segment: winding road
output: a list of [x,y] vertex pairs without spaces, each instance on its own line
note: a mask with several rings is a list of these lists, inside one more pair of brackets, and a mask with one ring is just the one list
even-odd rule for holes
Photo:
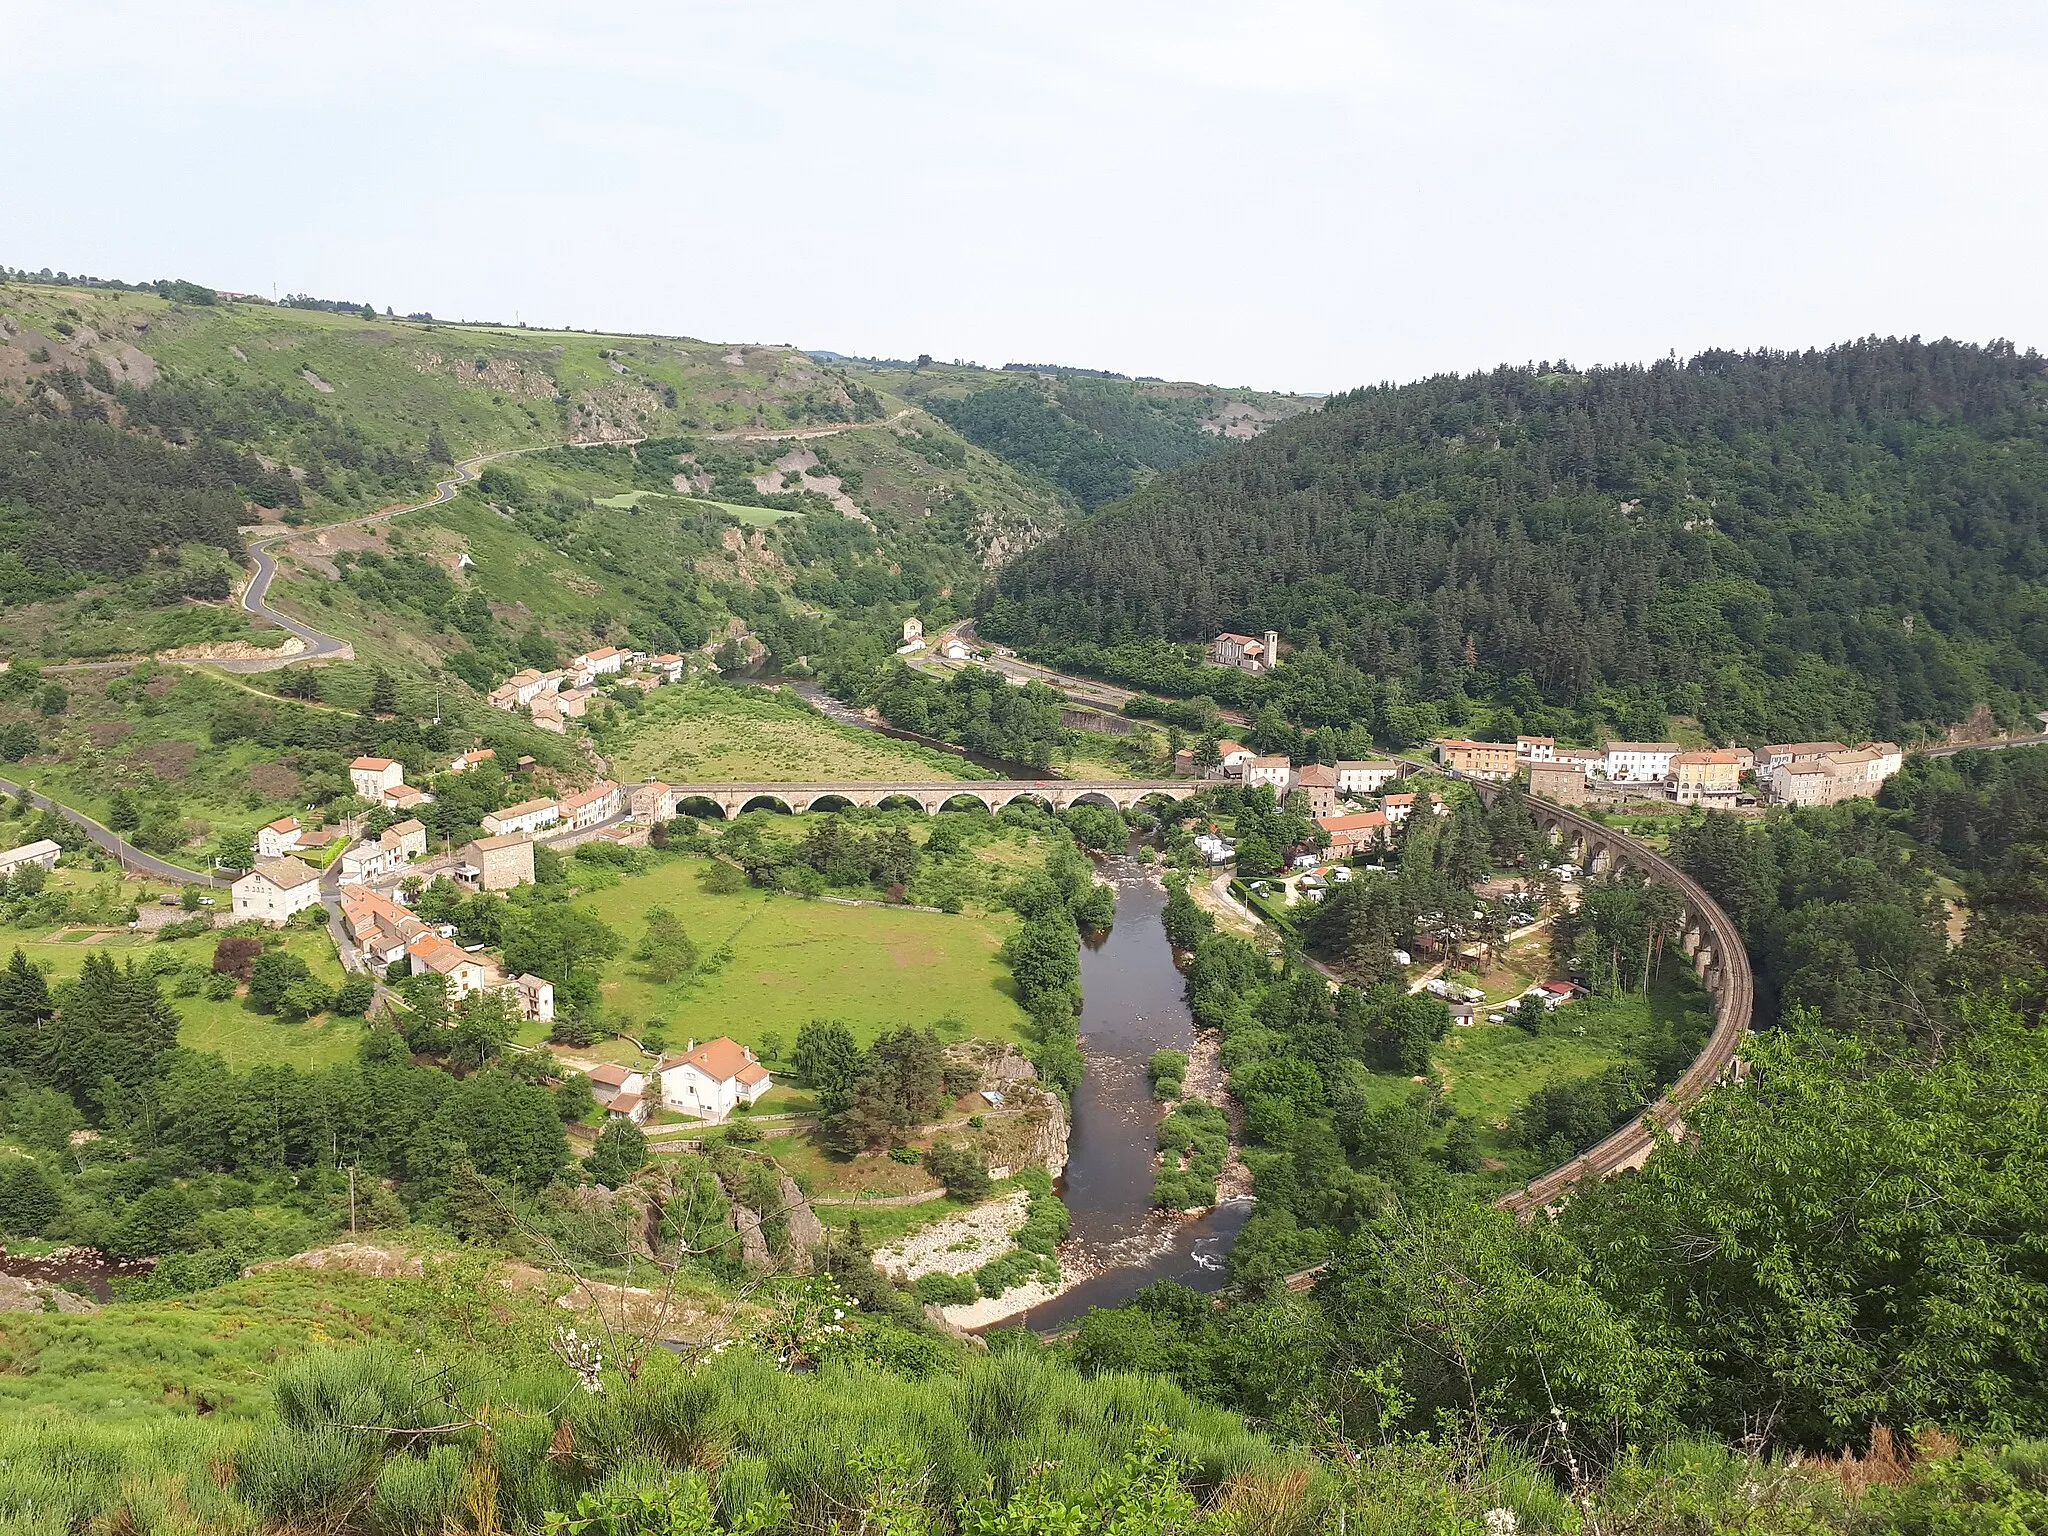
[[255,568],[239,602],[243,610],[263,618],[302,640],[305,648],[286,655],[214,660],[207,664],[231,672],[248,673],[266,671],[313,659],[352,660],[354,653],[350,643],[271,607],[267,597],[277,571],[272,548],[338,529],[374,526],[393,517],[453,501],[462,484],[476,480],[484,463],[556,445],[539,445],[474,456],[454,464],[452,477],[438,481],[435,496],[423,501],[390,505],[364,517],[340,523],[266,534],[250,541],[246,548]]

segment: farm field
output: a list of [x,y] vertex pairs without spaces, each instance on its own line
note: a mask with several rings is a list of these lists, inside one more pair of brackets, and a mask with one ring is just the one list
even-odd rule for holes
[[828,719],[790,695],[712,684],[688,684],[659,689],[617,734],[611,753],[615,775],[623,781],[715,782],[720,781],[800,782],[829,780],[934,782],[989,777],[964,759]]
[[660,904],[676,914],[706,959],[728,944],[732,958],[678,984],[656,984],[630,957],[612,961],[601,987],[605,1013],[638,1022],[659,1018],[670,1042],[724,1034],[759,1050],[764,1035],[773,1032],[789,1045],[804,1022],[827,1017],[843,1020],[863,1043],[887,1028],[955,1020],[948,1033],[1001,1040],[1017,1040],[1027,1022],[998,951],[1012,923],[1008,916],[967,912],[956,915],[877,906],[850,906],[753,889],[726,896],[707,893],[698,877],[708,861],[679,858],[577,901],[619,931],[629,948],[639,940],[648,910]]

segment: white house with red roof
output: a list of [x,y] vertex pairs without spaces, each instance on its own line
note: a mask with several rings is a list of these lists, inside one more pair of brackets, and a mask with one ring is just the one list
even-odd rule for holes
[[296,817],[288,816],[279,819],[259,829],[256,835],[256,852],[259,859],[270,860],[294,854],[299,850],[302,826]]
[[682,1054],[664,1057],[656,1070],[660,1080],[660,1099],[665,1106],[707,1120],[722,1120],[740,1105],[754,1103],[773,1085],[770,1075],[747,1048],[724,1036],[692,1046]]
[[398,761],[382,757],[360,756],[350,763],[349,768],[352,785],[356,794],[363,799],[380,803],[385,799],[387,792],[402,785],[404,781],[404,766]]
[[588,790],[564,798],[560,803],[560,815],[571,829],[584,829],[598,824],[619,814],[622,804],[621,790],[615,782],[604,779]]
[[619,674],[628,654],[617,647],[603,647],[579,655],[570,662],[569,669],[582,683],[599,676]]

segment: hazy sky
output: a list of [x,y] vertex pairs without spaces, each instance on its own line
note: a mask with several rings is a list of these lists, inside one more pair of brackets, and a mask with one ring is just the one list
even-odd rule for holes
[[1316,390],[1527,359],[1637,360],[1712,346],[1800,346],[1877,332],[2048,341],[2048,5],[1989,3],[1365,3],[794,0],[319,4],[0,2],[0,110],[10,148],[0,188],[0,262],[135,278],[180,275],[236,290],[302,292],[449,315],[795,344],[865,354],[1065,363],[1225,383]]

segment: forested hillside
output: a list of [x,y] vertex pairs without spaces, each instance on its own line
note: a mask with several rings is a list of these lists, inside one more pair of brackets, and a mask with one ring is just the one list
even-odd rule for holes
[[1389,737],[1449,725],[1507,733],[1565,709],[1635,733],[1682,712],[1718,739],[1855,738],[1933,733],[1983,702],[2011,721],[2048,694],[2048,374],[2040,357],[2009,346],[1874,339],[1801,354],[1709,352],[1682,362],[1583,371],[1549,364],[1357,390],[1236,449],[1159,479],[1010,564],[985,602],[986,635],[1160,687],[1175,662],[1157,643],[1196,641],[1219,629],[1278,629],[1297,659],[1315,654],[1386,681],[1368,704]]
[[1155,474],[1203,460],[1226,445],[1312,407],[1312,398],[1133,379],[1081,370],[1013,366],[1000,373],[963,367],[922,368],[891,380],[905,398],[916,400],[976,445],[1050,481],[1082,507],[1091,509],[1128,494]]

